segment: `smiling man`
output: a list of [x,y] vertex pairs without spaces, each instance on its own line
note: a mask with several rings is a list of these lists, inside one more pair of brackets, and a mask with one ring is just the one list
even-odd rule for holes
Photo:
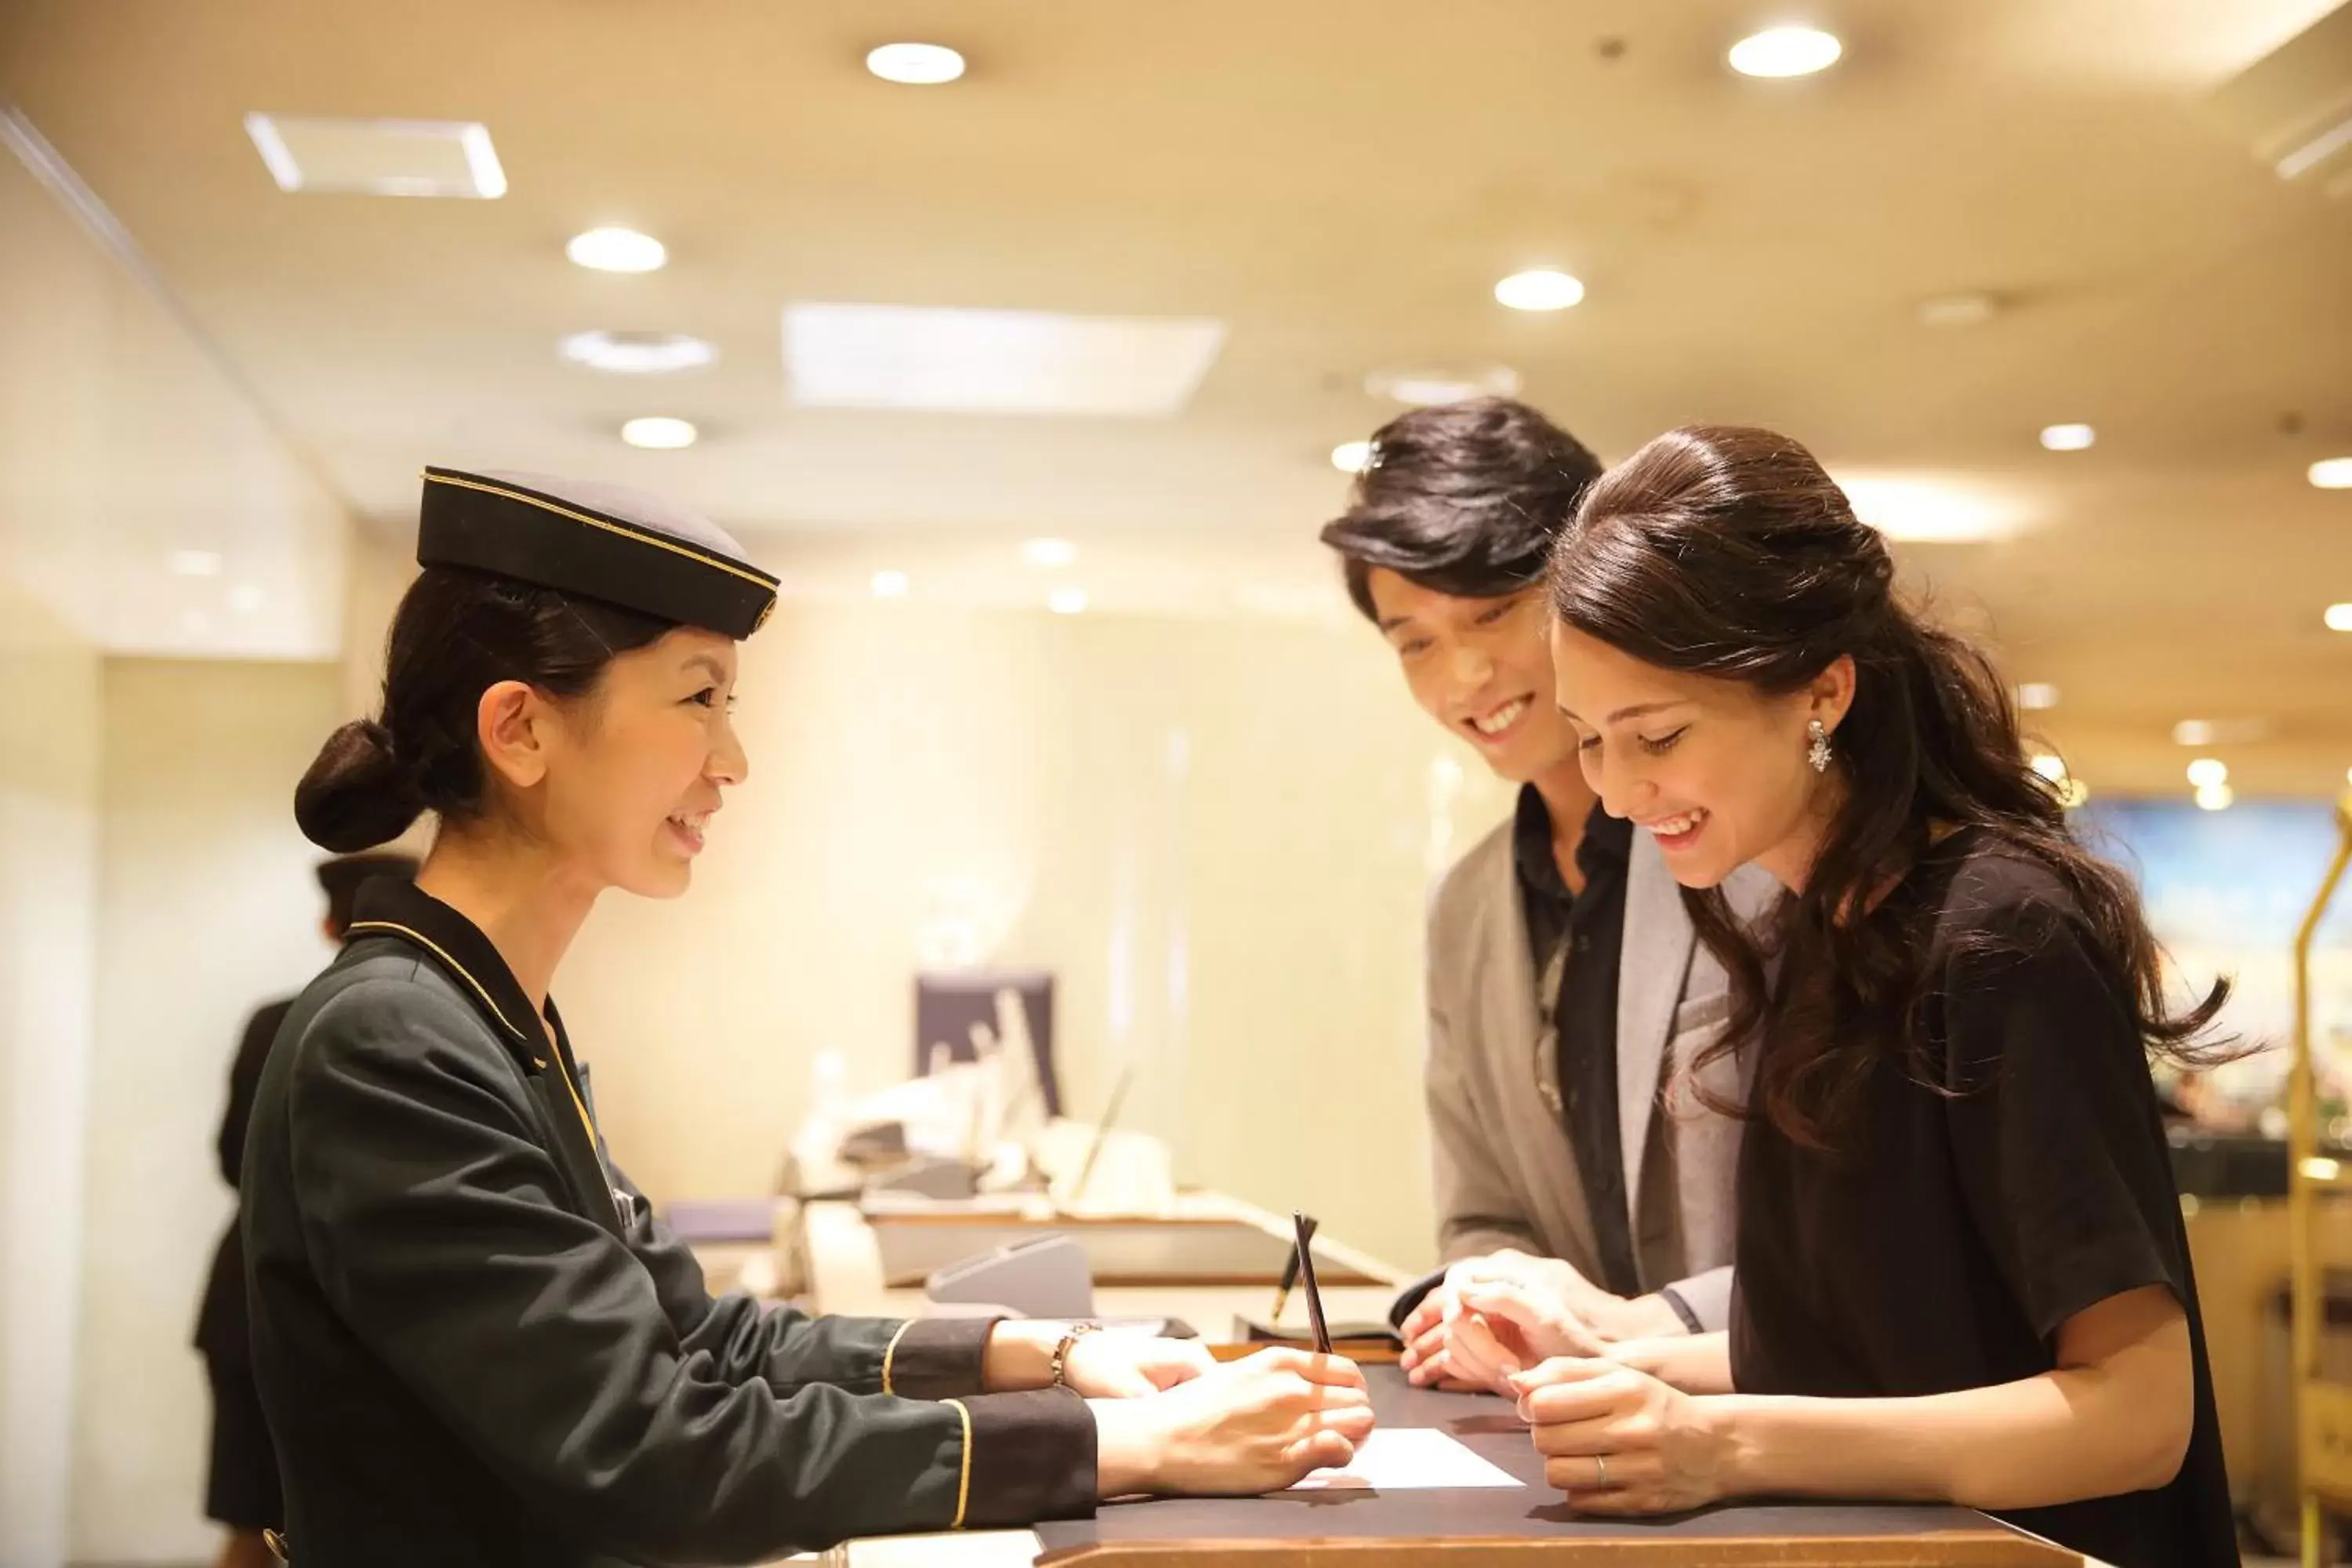
[[[1442,1258],[1448,1266],[1404,1317],[1407,1369],[1416,1382],[1490,1385],[1526,1355],[1501,1321],[1459,1308],[1465,1290],[1524,1289],[1567,1307],[1595,1342],[1722,1329],[1728,1318],[1737,1122],[1704,1109],[1675,1070],[1713,1040],[1727,1009],[1727,979],[1697,941],[1652,833],[1604,814],[1581,773],[1574,732],[1556,704],[1541,578],[1552,543],[1601,465],[1580,442],[1521,402],[1485,399],[1412,411],[1381,428],[1349,510],[1320,535],[1341,557],[1350,598],[1390,643],[1418,705],[1520,789],[1515,816],[1472,848],[1446,877],[1434,900],[1428,936],[1430,1034],[1426,1074]],[[1726,889],[1744,913],[1769,890],[1735,882]],[[1739,1096],[1735,1068],[1709,1086],[1726,1101]]]

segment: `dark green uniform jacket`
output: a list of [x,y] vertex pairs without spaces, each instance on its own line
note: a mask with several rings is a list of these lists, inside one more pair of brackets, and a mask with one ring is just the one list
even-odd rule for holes
[[707,1294],[698,1267],[602,1149],[556,1009],[542,1022],[486,936],[457,912],[408,885],[381,880],[365,890],[345,952],[298,999],[269,1056],[250,1126],[241,1189],[256,1373],[286,1482],[287,1535],[299,1568],[534,1568],[601,1563],[747,1563],[867,1534],[1022,1523],[1088,1512],[1095,1503],[1095,1426],[1083,1401],[1066,1391],[980,1394],[986,1323],[821,1319]]

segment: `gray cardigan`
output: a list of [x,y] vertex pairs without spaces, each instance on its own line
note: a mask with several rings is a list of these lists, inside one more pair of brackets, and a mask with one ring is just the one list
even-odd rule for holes
[[[1600,1274],[1589,1204],[1561,1112],[1556,1058],[1538,1049],[1538,963],[1531,954],[1507,820],[1464,856],[1444,879],[1433,902],[1428,938],[1430,1034],[1426,1075],[1441,1254],[1447,1262],[1507,1247],[1565,1259],[1591,1279]],[[1636,1260],[1644,1291],[1670,1286],[1710,1331],[1728,1323],[1739,1123],[1706,1110],[1692,1093],[1688,1066],[1718,1035],[1728,1010],[1727,976],[1699,943],[1655,842],[1637,829],[1628,868],[1616,1034],[1621,1139]],[[1752,920],[1780,896],[1770,875],[1748,866],[1725,885],[1736,914]],[[1745,1061],[1716,1061],[1701,1081],[1733,1101],[1745,1097]]]

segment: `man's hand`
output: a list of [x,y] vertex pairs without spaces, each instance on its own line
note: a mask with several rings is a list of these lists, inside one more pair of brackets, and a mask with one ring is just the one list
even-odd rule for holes
[[1664,1338],[1686,1332],[1686,1323],[1661,1296],[1619,1297],[1591,1283],[1568,1262],[1508,1249],[1457,1262],[1408,1318],[1401,1331],[1406,1345],[1401,1365],[1416,1386],[1507,1392],[1501,1380],[1554,1356],[1593,1357],[1621,1340]]

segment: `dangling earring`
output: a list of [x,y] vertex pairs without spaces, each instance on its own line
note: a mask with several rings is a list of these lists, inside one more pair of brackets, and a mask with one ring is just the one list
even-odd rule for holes
[[1828,732],[1822,721],[1815,719],[1809,722],[1810,744],[1807,754],[1808,763],[1816,773],[1822,773],[1827,771],[1833,754]]

